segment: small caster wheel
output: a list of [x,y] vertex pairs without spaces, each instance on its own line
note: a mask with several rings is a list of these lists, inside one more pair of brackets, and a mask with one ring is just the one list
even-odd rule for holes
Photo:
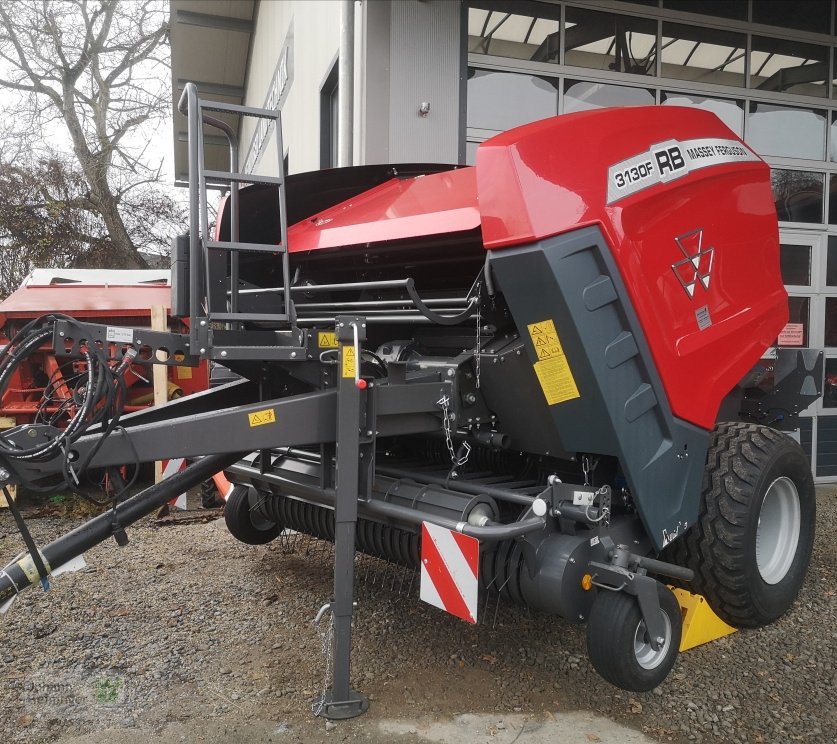
[[623,592],[600,590],[591,608],[587,632],[588,655],[596,671],[609,682],[627,691],[642,692],[650,691],[663,682],[673,667],[679,651],[682,628],[682,616],[680,607],[674,595],[666,586],[658,584],[659,600],[665,631],[661,646],[657,650],[652,646],[636,597]]
[[268,543],[277,537],[282,530],[281,526],[267,520],[257,514],[251,513],[249,492],[251,488],[241,485],[236,485],[226,502],[224,513],[225,522],[229,531],[237,540],[250,545],[260,545]]

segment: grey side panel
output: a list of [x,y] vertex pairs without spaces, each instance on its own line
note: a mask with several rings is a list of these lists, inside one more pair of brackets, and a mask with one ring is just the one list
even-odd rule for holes
[[[390,56],[390,100],[389,155],[392,162],[420,159],[430,162],[458,162],[459,148],[460,64],[461,52],[460,22],[461,12],[460,3],[444,0],[403,0],[391,3]],[[420,115],[419,110],[422,101],[431,105],[427,115]]]
[[[549,407],[554,423],[566,451],[616,455],[619,459],[640,516],[654,545],[659,549],[696,521],[710,432],[673,417],[646,340],[614,260],[598,228],[586,228],[565,235],[553,237],[527,247],[498,251],[491,254],[491,265],[533,364],[538,359],[526,326],[552,319],[581,396]],[[535,405],[548,406],[543,396]]]

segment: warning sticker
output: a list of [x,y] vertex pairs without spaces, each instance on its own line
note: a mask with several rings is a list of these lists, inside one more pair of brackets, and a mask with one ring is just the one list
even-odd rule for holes
[[551,319],[537,323],[527,325],[529,333],[539,360],[545,360],[565,356],[553,321]]
[[342,346],[342,378],[351,378],[355,377],[356,371],[356,359],[354,346],[349,345]]
[[274,409],[266,409],[264,410],[248,414],[249,424],[250,428],[262,425],[276,423],[276,418]]
[[176,375],[177,379],[181,380],[186,379],[192,379],[193,375],[191,367],[176,367]]
[[527,326],[538,360],[533,366],[549,406],[580,397],[577,387],[561,344],[553,320],[549,319]]
[[329,349],[338,348],[338,344],[335,332],[326,332],[320,331],[318,334],[318,347],[324,349]]
[[561,355],[557,357],[540,361],[534,364],[534,369],[546,398],[548,405],[553,405],[581,397],[565,356]]

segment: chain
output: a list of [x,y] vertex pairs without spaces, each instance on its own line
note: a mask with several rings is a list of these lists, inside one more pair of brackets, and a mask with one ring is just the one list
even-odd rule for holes
[[470,454],[471,448],[467,442],[463,442],[464,454],[462,457],[457,457],[453,444],[450,413],[449,414],[450,402],[448,396],[445,395],[437,401],[436,405],[440,406],[443,414],[443,427],[446,443],[451,459],[452,464],[456,467],[463,465],[467,462]]
[[476,286],[476,335],[475,358],[476,388],[480,389],[481,357],[481,333],[482,325],[481,310],[480,293],[482,284],[478,282]]
[[[334,618],[331,610],[331,606],[327,604],[320,611],[314,621],[318,628],[321,638],[322,653],[324,661],[324,673],[321,697],[314,701],[311,705],[311,709],[315,716],[319,716],[326,704],[326,697],[329,687],[329,682],[331,675],[331,662],[334,631]],[[320,622],[325,611],[329,612],[329,618],[328,623],[324,629],[321,629]]]
[[594,500],[599,497],[598,517],[593,517],[590,512],[590,505],[585,508],[585,515],[589,521],[595,523],[600,523],[604,528],[608,528],[610,524],[611,502],[611,491],[609,486],[605,485],[598,489],[594,495]]

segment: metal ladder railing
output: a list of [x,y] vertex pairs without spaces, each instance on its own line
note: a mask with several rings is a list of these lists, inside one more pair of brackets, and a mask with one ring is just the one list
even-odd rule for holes
[[[251,321],[274,323],[295,330],[295,320],[290,288],[283,142],[280,111],[202,100],[194,83],[186,83],[177,108],[188,117],[189,213],[190,240],[189,251],[189,284],[190,340],[193,349],[198,347],[199,329],[215,322],[230,324],[233,329],[240,323]],[[282,292],[277,298],[280,303],[281,313],[253,313],[239,312],[239,255],[243,252],[275,254],[282,262]],[[225,113],[264,120],[274,125],[279,176],[264,176],[242,173],[239,169],[238,138],[231,126],[206,112]],[[240,242],[240,211],[239,188],[241,183],[277,185],[280,232],[279,244]],[[230,193],[230,240],[210,240],[207,190],[209,185],[228,185]],[[224,132],[229,143],[229,172],[206,169],[203,130],[205,124]],[[229,254],[229,269],[222,282],[213,274],[209,251],[222,251]],[[229,278],[229,293],[225,284]]]

